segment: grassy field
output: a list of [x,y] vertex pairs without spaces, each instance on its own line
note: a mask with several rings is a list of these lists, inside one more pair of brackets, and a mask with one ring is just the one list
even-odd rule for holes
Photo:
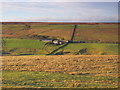
[[[44,47],[45,43],[45,42],[40,41],[36,40],[24,39],[7,38],[3,39],[4,41],[3,51],[3,55],[43,55],[48,54],[59,47],[63,45],[58,46],[60,45],[48,45]],[[58,54],[58,55],[62,54],[63,55],[70,54],[74,54],[81,55],[79,54],[86,55],[118,55],[118,44],[102,43],[73,43],[66,46],[67,47],[62,48],[53,54]]]
[[[38,36],[40,35],[54,37],[59,39],[70,40],[74,26],[75,25],[47,25],[41,24],[37,25],[33,24],[31,25],[31,29],[27,30],[25,29],[25,25],[20,25],[22,24],[16,25],[12,24],[14,25],[2,25],[3,31],[3,37],[7,37],[24,38],[29,38],[34,35],[38,35]],[[118,25],[116,24],[105,24],[89,25],[82,24],[77,26],[77,31],[76,29],[74,40],[78,40],[91,41],[110,42],[118,42]]]
[[3,50],[3,55],[6,55],[4,54],[9,55],[44,55],[49,53],[53,50],[59,47],[60,46],[52,45],[53,46],[50,45],[45,48],[44,49],[45,42],[44,42],[37,40],[23,39],[18,39],[12,38],[14,39],[4,39],[5,45],[4,43]]
[[[9,24],[5,25],[2,25],[3,32],[2,36],[5,42],[5,46],[3,48],[3,55],[43,55],[51,53],[51,52],[61,46],[53,45],[48,45],[45,47],[44,48],[45,42],[38,41],[38,40],[41,36],[42,38],[44,37],[53,39],[66,40],[70,40],[74,26],[74,24],[70,25],[63,25],[57,24],[59,25],[40,24],[31,24],[31,25],[30,29],[26,29],[26,26],[23,24]],[[77,24],[77,29],[75,33],[74,41],[78,41],[83,40],[81,41],[99,42],[110,42],[114,43],[118,42],[118,25],[116,24],[97,24],[93,25],[85,24],[79,24],[78,26]],[[62,48],[53,54],[61,55],[72,54],[79,55],[77,54],[88,55],[117,55],[118,53],[118,44],[104,43],[73,43],[75,44],[70,44],[67,46],[63,48]]]
[[[65,48],[66,50],[70,50],[74,51],[78,52],[82,54],[85,55],[100,55],[104,54],[113,55],[118,55],[118,44],[108,44],[104,43],[106,44],[100,43],[76,43],[74,44],[70,44],[66,47]],[[83,50],[83,53],[82,52],[82,51],[81,52],[79,52],[81,51],[79,50]],[[72,52],[74,53],[76,52]]]
[[24,87],[29,88],[42,88],[40,87],[47,88],[56,88],[54,87],[60,88],[64,87],[65,88],[118,88],[118,56],[116,55],[92,55],[82,55],[84,56],[79,55],[73,56],[75,55],[63,55],[65,56],[60,55],[56,56],[57,55],[53,56],[3,56],[3,62],[2,66],[3,70],[3,87],[12,88],[20,88]]
[[[3,45],[2,52],[3,54],[2,59],[2,87],[5,88],[118,88],[118,62],[119,64],[118,57],[118,44],[114,44],[119,41],[118,40],[118,25],[116,24],[96,24],[92,25],[88,24],[79,24],[75,33],[74,41],[83,41],[98,42],[96,43],[71,43],[59,49],[57,49],[63,45],[46,45],[45,47],[45,42],[40,41],[37,39],[42,38],[48,38],[62,40],[69,40],[71,39],[72,31],[74,27],[74,24],[70,25],[65,25],[35,24],[31,24],[31,25],[30,29],[26,29],[25,25],[21,24],[5,24],[7,25],[2,25],[2,35],[3,39],[2,44]],[[51,53],[55,55],[47,55],[54,51],[57,51],[53,53]],[[101,42],[113,42],[111,43],[99,43]]]
[[2,40],[6,41],[5,42],[5,46],[3,47],[8,48],[33,48],[38,49],[43,47],[45,43],[38,40],[22,39],[18,39],[12,38],[14,39],[6,39],[8,38]]
[[118,25],[116,24],[108,25],[110,24],[102,25],[98,24],[100,25],[80,25],[78,26],[78,30],[76,30],[75,36],[74,40],[92,40],[90,41],[94,40],[104,42],[117,42],[118,40]]
[[21,87],[30,88],[54,88],[52,87],[57,88],[118,88],[117,84],[118,78],[114,77],[108,77],[92,76],[94,77],[87,75],[76,75],[62,74],[58,73],[42,72],[36,72],[20,71],[22,72],[16,71],[3,71],[3,87],[11,88],[15,87],[13,88],[23,88]]

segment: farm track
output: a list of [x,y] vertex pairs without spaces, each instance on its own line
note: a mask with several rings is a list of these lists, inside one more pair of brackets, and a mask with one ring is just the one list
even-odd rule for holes
[[52,72],[63,73],[70,74],[75,75],[73,74],[82,75],[86,75],[99,76],[103,76],[118,77],[118,56],[116,55],[55,55],[51,56],[2,56],[2,70],[22,71],[38,71],[42,72],[43,71],[48,72]]

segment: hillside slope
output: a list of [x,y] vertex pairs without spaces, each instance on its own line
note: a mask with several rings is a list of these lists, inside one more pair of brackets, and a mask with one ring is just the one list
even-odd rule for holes
[[[32,24],[30,30],[26,29],[25,25],[21,24],[14,24],[10,25],[9,24],[5,25],[2,25],[3,31],[3,37],[7,37],[22,38],[29,38],[35,36],[33,35],[42,36],[48,36],[54,38],[65,40],[70,40],[74,26],[74,24],[70,25],[52,25],[36,24]],[[93,41],[108,42],[118,42],[118,24],[97,24],[93,25],[83,24],[80,25],[80,23],[77,27],[77,31],[76,29],[74,40],[80,41],[79,40],[89,41]]]
[[40,87],[47,88],[53,88],[57,87],[72,88],[118,88],[118,62],[118,56],[116,55],[75,55],[62,55],[54,56],[56,55],[52,56],[3,56],[3,62],[2,66],[3,72],[3,87],[13,88],[19,88],[23,87],[30,88],[42,88]]
[[[52,44],[45,45],[45,42],[40,41],[36,40],[26,39],[3,39],[5,43],[5,45],[3,47],[3,55],[45,55],[50,53],[55,50],[61,46],[63,45],[50,45]],[[60,49],[54,53],[52,54],[59,55],[65,55],[69,54],[72,55],[70,54],[79,55],[118,55],[118,44],[102,43],[72,43]]]

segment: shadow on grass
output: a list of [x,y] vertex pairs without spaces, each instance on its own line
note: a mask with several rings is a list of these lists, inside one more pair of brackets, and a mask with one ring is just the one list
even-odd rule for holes
[[[66,46],[69,44],[69,42],[63,45],[64,45],[54,50],[51,53],[45,55],[56,55],[55,52],[57,52],[60,49],[64,48]],[[57,55],[58,55],[58,54]]]
[[26,55],[35,55],[33,54],[20,54],[17,56]]

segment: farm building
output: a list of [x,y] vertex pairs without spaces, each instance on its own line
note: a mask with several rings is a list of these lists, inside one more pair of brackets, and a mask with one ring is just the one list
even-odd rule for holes
[[44,39],[39,41],[48,42],[52,42],[54,40],[52,39]]
[[57,40],[53,40],[52,43],[58,45],[60,45],[64,43],[63,41]]
[[44,42],[49,42],[51,44],[60,45],[64,43],[65,42],[55,39],[42,39],[44,40],[40,40]]

